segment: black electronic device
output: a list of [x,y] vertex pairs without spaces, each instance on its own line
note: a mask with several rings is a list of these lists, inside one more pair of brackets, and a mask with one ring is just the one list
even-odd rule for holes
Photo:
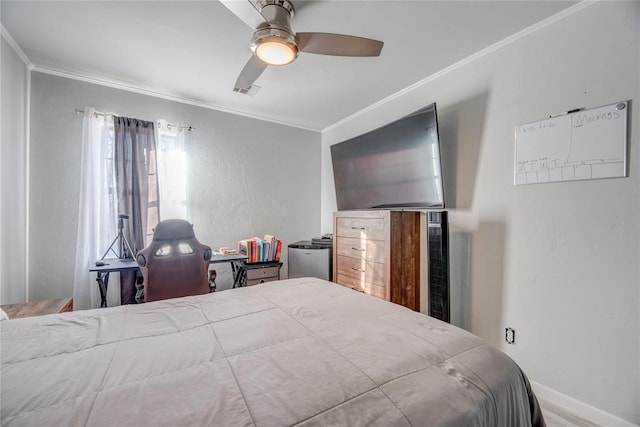
[[449,259],[448,226],[447,212],[427,212],[427,221],[428,257],[427,261],[428,289],[428,314],[433,317],[450,323],[450,298],[449,275]]
[[319,238],[312,238],[311,241],[312,245],[323,246],[333,247],[333,240],[330,238],[321,237]]
[[431,208],[441,209],[445,206],[436,103],[426,107],[380,128],[331,146],[331,153],[338,210],[384,208]]
[[[125,235],[124,234],[124,220],[129,218],[129,216],[125,214],[118,214],[118,233],[108,248],[99,260],[104,260],[109,253],[109,252],[113,252],[118,259],[129,259],[134,257],[135,253],[132,248]],[[117,248],[118,252],[115,251],[114,246],[118,242]],[[95,266],[98,266],[97,262]]]

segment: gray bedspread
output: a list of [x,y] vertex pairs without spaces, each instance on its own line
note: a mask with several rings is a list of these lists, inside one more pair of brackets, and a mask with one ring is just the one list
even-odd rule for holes
[[276,426],[293,425],[316,426],[513,426],[544,425],[536,401],[521,370],[510,358],[470,333],[405,308],[318,279],[306,278],[286,280],[194,297],[0,322],[1,330],[1,420],[3,425],[28,426],[66,426],[89,425],[122,426],[204,426]]

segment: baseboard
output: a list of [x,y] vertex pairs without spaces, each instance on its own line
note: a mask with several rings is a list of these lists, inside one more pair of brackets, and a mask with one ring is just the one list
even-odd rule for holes
[[532,388],[538,399],[548,402],[591,423],[602,426],[613,427],[638,427],[638,425],[625,420],[614,415],[592,406],[541,384],[531,381]]

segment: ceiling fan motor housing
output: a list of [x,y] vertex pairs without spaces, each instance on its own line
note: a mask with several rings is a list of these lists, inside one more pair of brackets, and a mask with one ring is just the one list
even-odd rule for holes
[[340,34],[316,32],[303,32],[295,33],[291,28],[290,22],[294,15],[294,7],[290,0],[219,0],[254,30],[250,45],[253,55],[242,69],[234,86],[234,90],[241,93],[248,93],[256,80],[269,65],[281,66],[289,64],[295,60],[300,52],[315,54],[348,57],[375,57],[379,56],[384,43],[378,40],[344,34]]
[[266,21],[258,26],[254,32],[252,37],[250,46],[253,53],[256,54],[256,50],[262,43],[269,42],[274,42],[286,45],[294,52],[294,59],[298,56],[299,50],[295,39],[295,35],[291,29],[290,22],[294,14],[294,9],[292,4],[286,0],[259,0],[257,4]]

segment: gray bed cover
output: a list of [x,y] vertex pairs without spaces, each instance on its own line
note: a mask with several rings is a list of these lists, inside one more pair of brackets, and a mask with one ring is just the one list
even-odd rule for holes
[[123,426],[163,425],[270,426],[359,426],[517,426],[544,425],[536,400],[523,373],[511,359],[472,334],[406,308],[317,279],[303,277],[205,295],[149,303],[5,321],[1,321],[1,425],[20,426],[65,426],[88,425]]

